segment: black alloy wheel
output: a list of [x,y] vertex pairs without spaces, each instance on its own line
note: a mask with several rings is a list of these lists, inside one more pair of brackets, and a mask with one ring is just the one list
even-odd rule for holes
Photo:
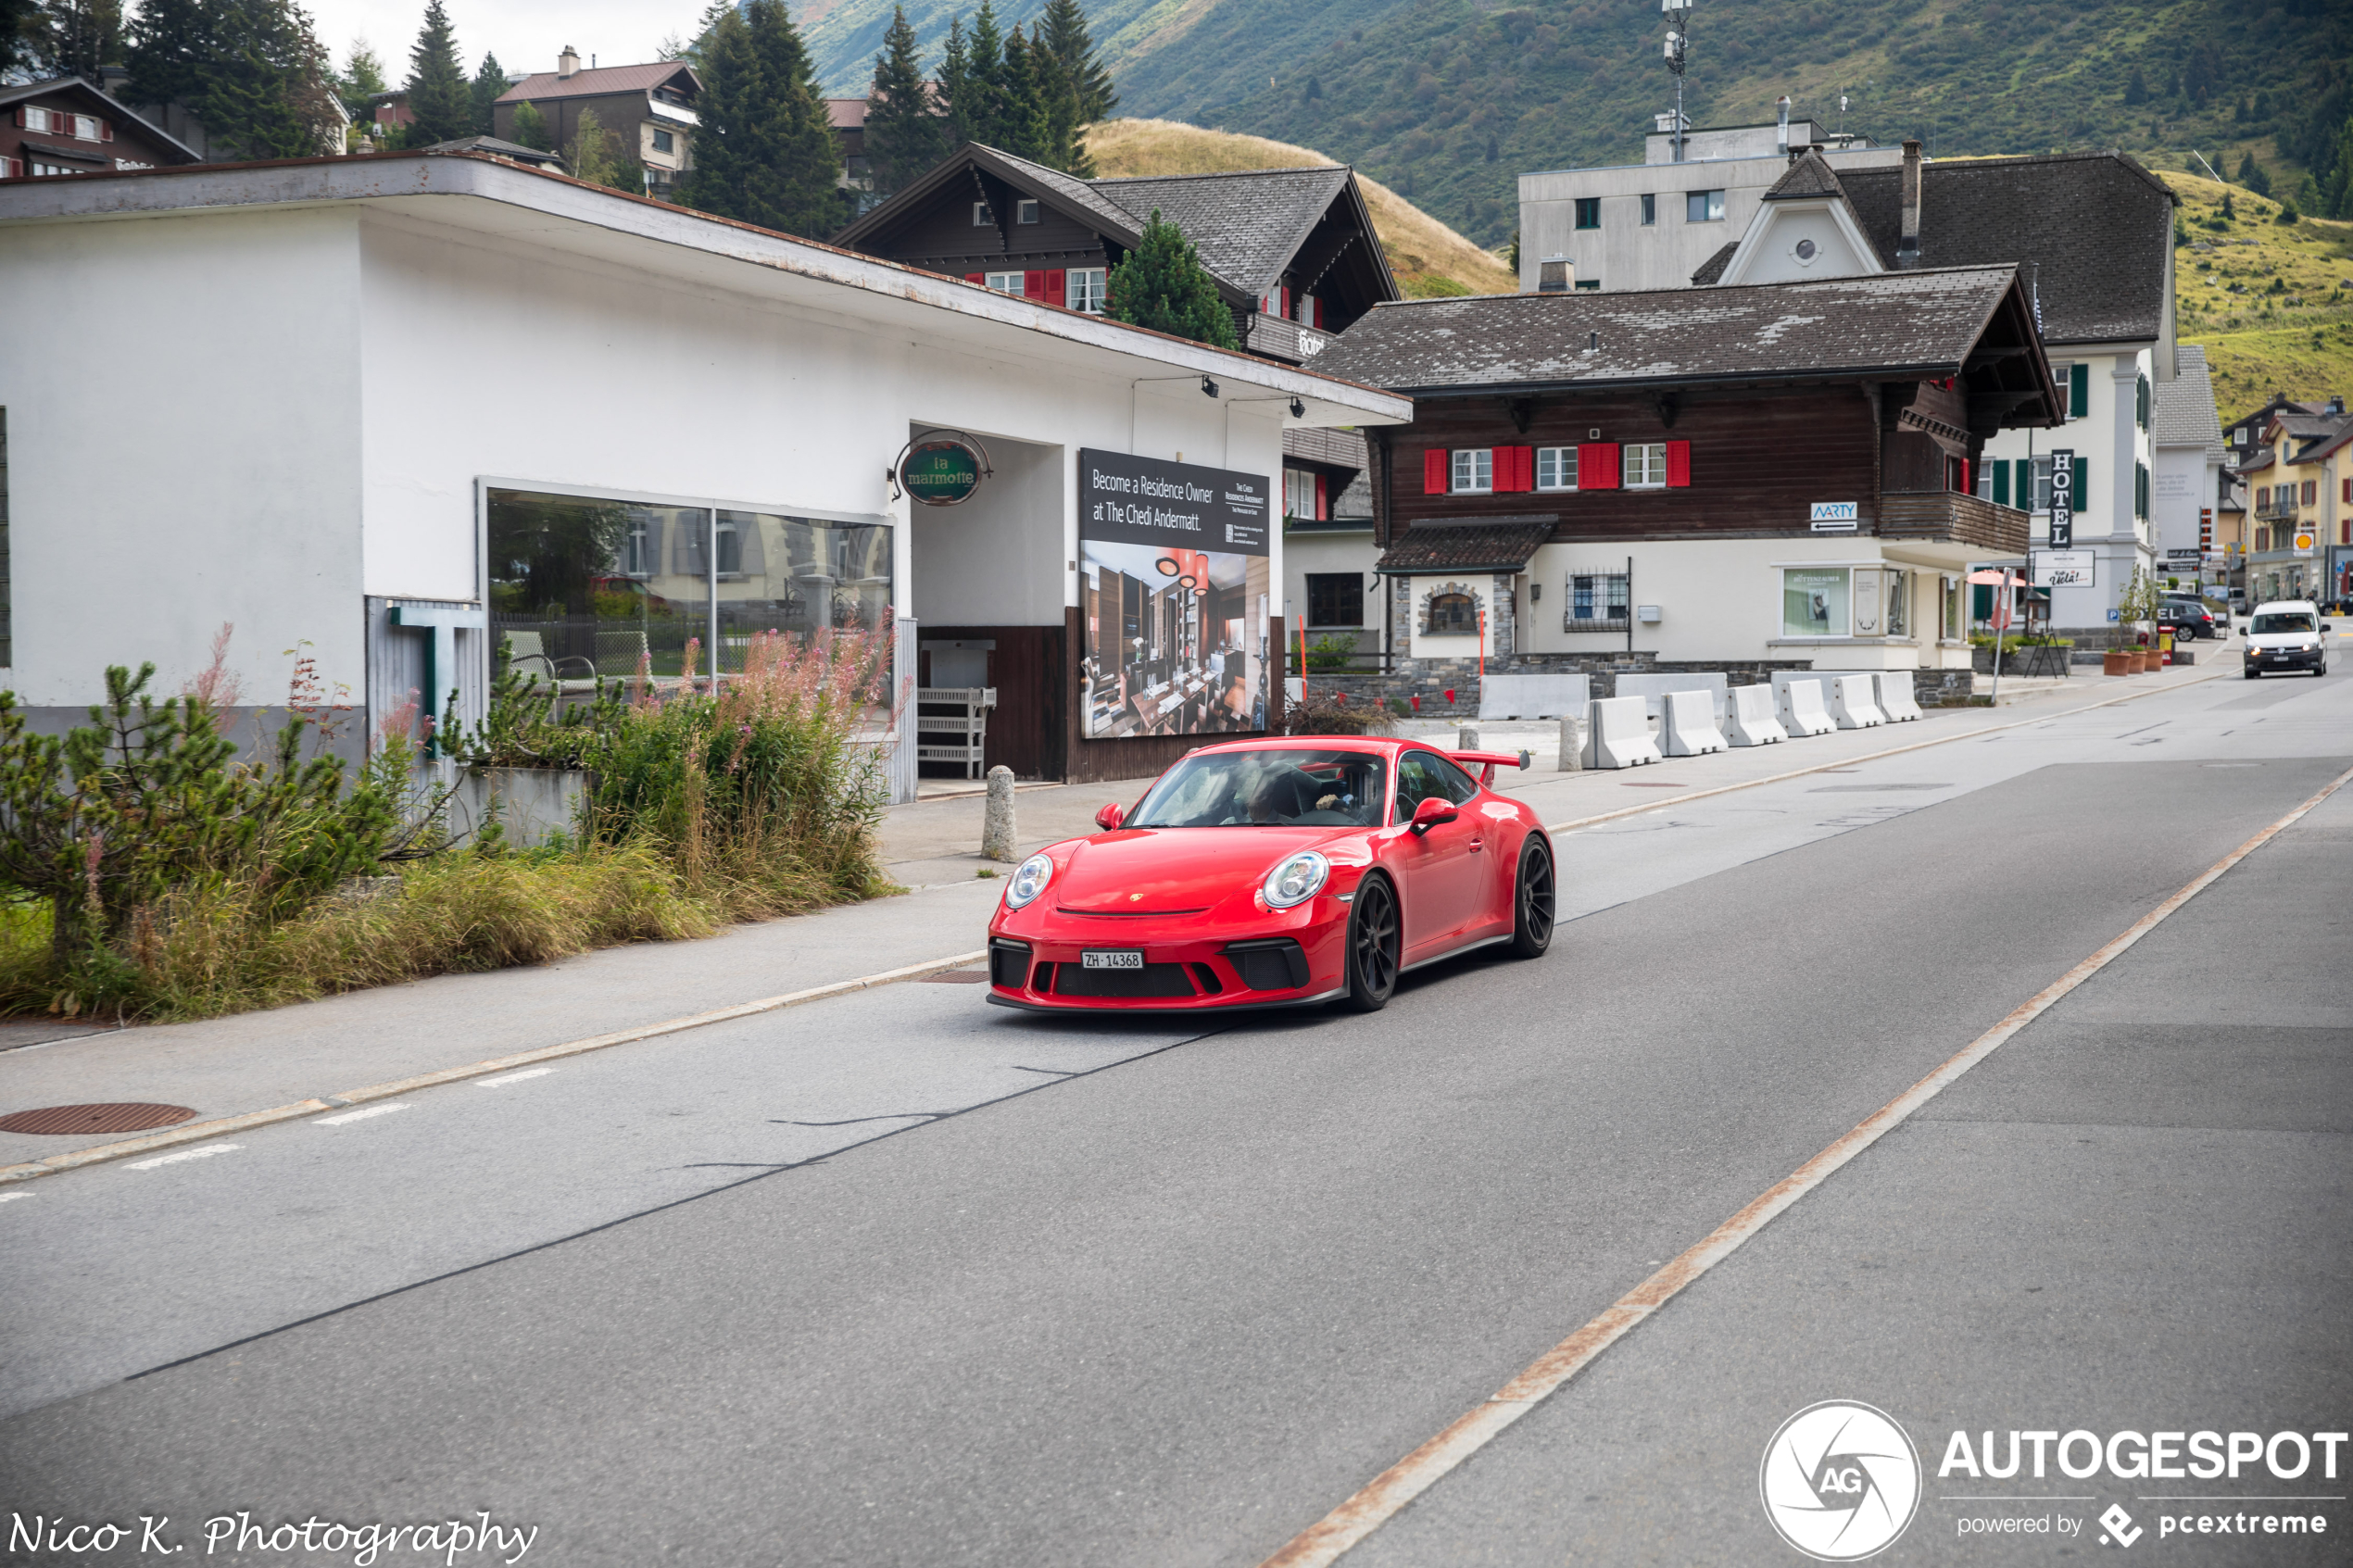
[[1346,1007],[1352,1010],[1367,1012],[1381,1010],[1394,993],[1400,968],[1401,928],[1395,894],[1386,879],[1374,875],[1361,883],[1352,905],[1348,935]]
[[1553,863],[1544,840],[1531,833],[1523,844],[1515,893],[1515,927],[1510,949],[1516,957],[1530,960],[1546,952],[1555,925],[1555,894]]

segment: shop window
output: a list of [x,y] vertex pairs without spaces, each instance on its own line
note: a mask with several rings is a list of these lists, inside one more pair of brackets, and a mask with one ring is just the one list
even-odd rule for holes
[[1783,635],[1789,637],[1846,636],[1849,629],[1849,571],[1843,568],[1783,569]]
[[1041,223],[1041,211],[1039,200],[1032,199],[1022,199],[1016,201],[1016,223],[1020,225],[1036,225]]
[[1656,197],[1655,194],[1645,194],[1641,196],[1641,223],[1644,226],[1655,226],[1656,220]]
[[1574,491],[1577,487],[1578,447],[1570,446],[1537,447],[1535,458],[1535,488],[1540,491]]
[[1431,596],[1427,602],[1426,622],[1422,630],[1427,636],[1477,636],[1479,633],[1477,602],[1471,595],[1455,592],[1441,592]]
[[1625,572],[1607,573],[1570,573],[1567,580],[1567,596],[1564,613],[1564,630],[1569,633],[1619,631],[1628,629],[1630,581]]
[[1903,571],[1890,571],[1884,574],[1886,596],[1885,621],[1885,634],[1891,637],[1906,637],[1910,635],[1909,614],[1912,573]]
[[1627,489],[1665,488],[1667,483],[1667,445],[1663,443],[1624,444],[1623,449],[1622,484]]
[[1575,227],[1579,230],[1599,230],[1601,226],[1600,198],[1594,197],[1575,199]]
[[1687,192],[1687,221],[1694,223],[1722,221],[1726,216],[1724,189]]
[[1454,449],[1452,454],[1452,470],[1451,492],[1456,494],[1489,494],[1492,488],[1492,452],[1490,448]]
[[1308,622],[1311,627],[1357,629],[1365,624],[1363,578],[1353,571],[1342,573],[1306,573]]
[[1107,295],[1107,270],[1103,268],[1070,269],[1066,273],[1067,303],[1070,308],[1090,314],[1101,314],[1104,311]]
[[1943,577],[1940,608],[1939,637],[1941,641],[1956,641],[1963,636],[1961,615],[1961,578],[1949,574]]

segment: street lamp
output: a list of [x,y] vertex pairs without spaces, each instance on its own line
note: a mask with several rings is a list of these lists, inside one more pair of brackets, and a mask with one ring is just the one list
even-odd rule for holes
[[1674,144],[1673,162],[1680,163],[1685,160],[1685,121],[1682,104],[1683,79],[1687,67],[1689,17],[1695,0],[1661,0],[1661,11],[1669,19],[1669,28],[1663,44],[1663,56],[1667,68],[1675,79]]

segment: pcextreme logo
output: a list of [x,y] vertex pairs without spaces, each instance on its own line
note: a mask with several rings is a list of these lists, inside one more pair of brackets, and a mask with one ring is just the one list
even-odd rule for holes
[[1768,1521],[1789,1545],[1816,1561],[1841,1562],[1869,1558],[1897,1539],[1912,1521],[1921,1495],[1921,1464],[1909,1436],[1890,1416],[1869,1405],[1833,1399],[1810,1406],[1787,1419],[1768,1444],[1760,1468],[1760,1494]]

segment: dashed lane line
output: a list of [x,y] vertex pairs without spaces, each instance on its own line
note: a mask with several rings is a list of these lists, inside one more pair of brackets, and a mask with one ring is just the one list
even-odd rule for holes
[[1569,1381],[1608,1348],[1850,1161],[1909,1117],[2246,858],[2353,780],[2348,769],[2285,815],[2271,823],[2016,1010],[1918,1083],[1855,1127],[1521,1371],[1494,1394],[1388,1469],[1266,1560],[1260,1568],[1327,1568]]

